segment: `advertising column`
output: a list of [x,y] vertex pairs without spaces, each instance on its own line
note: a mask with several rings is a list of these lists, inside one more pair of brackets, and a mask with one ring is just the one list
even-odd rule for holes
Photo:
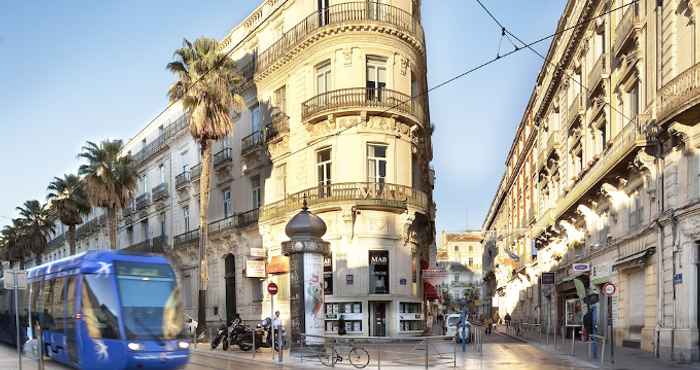
[[301,212],[294,216],[287,225],[285,231],[290,240],[282,243],[282,253],[290,259],[290,310],[291,336],[295,344],[300,342],[300,334],[311,335],[305,339],[305,344],[321,344],[323,340],[314,336],[322,336],[324,332],[324,256],[330,256],[329,243],[321,239],[326,230],[326,226],[323,220],[309,212],[305,203]]

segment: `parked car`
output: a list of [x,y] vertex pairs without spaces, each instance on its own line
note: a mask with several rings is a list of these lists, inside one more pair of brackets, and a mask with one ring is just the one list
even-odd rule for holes
[[[445,325],[446,325],[446,335],[450,336],[454,336],[456,342],[461,343],[463,339],[461,326],[458,327],[460,320],[460,314],[449,314],[447,318]],[[472,335],[471,324],[467,319],[466,324],[466,333],[467,343],[471,343]]]

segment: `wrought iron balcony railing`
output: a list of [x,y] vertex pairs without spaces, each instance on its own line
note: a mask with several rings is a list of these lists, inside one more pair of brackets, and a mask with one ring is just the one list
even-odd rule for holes
[[200,233],[199,229],[194,229],[196,230],[191,230],[175,236],[174,239],[174,247],[179,247],[191,244],[196,244],[199,240]]
[[209,234],[211,235],[225,231],[248,226],[253,224],[258,221],[258,208],[252,210],[240,213],[234,214],[216,221],[209,223]]
[[152,189],[152,198],[153,202],[156,202],[165,199],[169,196],[168,189],[168,184],[166,183],[161,183]]
[[264,143],[263,131],[256,131],[251,134],[243,138],[242,137],[241,150],[242,155],[248,154],[262,147]]
[[136,197],[135,202],[135,209],[137,210],[141,210],[148,207],[150,204],[150,193],[143,193]]
[[409,13],[399,8],[389,5],[371,1],[364,2],[350,2],[333,5],[321,11],[314,12],[308,16],[284,34],[274,43],[258,55],[256,62],[256,73],[264,71],[279,60],[283,60],[287,53],[293,48],[299,45],[317,30],[330,26],[349,23],[378,23],[392,26],[411,35],[424,43],[424,36],[422,28],[418,19]]
[[414,117],[420,122],[424,122],[424,103],[423,98],[412,98],[411,96],[392,90],[383,88],[379,89],[362,87],[356,88],[346,88],[329,91],[318,95],[302,103],[302,119],[306,120],[316,115],[339,110],[355,108],[370,109],[410,115]]
[[221,150],[213,155],[213,167],[217,167],[223,164],[232,162],[232,149],[228,147],[226,147]]
[[190,178],[190,172],[188,171],[183,171],[182,173],[178,174],[175,178],[176,189],[181,189],[189,184]]
[[201,163],[191,167],[190,172],[190,179],[191,181],[195,181],[199,179],[201,175]]
[[132,157],[134,161],[138,164],[148,159],[154,155],[159,153],[163,150],[167,148],[165,134],[162,134],[153,141],[149,143]]
[[405,209],[409,205],[429,211],[428,195],[422,191],[403,185],[369,182],[359,182],[357,183],[342,183],[318,186],[289,195],[282,200],[264,206],[260,213],[260,220],[266,220],[277,217],[283,216],[290,212],[301,209],[305,195],[309,206],[331,203],[352,201],[359,204],[370,205],[376,207]]

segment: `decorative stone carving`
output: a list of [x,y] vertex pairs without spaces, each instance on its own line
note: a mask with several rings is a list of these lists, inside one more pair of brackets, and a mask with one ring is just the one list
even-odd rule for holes
[[680,137],[684,144],[684,148],[687,153],[693,153],[697,151],[700,146],[700,127],[696,126],[691,126],[683,124],[679,122],[674,122],[669,129],[670,132]]
[[346,48],[342,50],[344,65],[344,66],[348,67],[352,66],[352,48]]
[[647,173],[643,176],[644,184],[648,191],[650,193],[656,190],[657,169],[655,163],[655,158],[647,153],[643,150],[640,150],[637,154],[634,160],[634,164],[637,168],[641,170],[645,170]]
[[406,76],[407,72],[408,67],[409,69],[410,64],[410,60],[406,57],[401,57],[401,67],[400,72],[402,76]]

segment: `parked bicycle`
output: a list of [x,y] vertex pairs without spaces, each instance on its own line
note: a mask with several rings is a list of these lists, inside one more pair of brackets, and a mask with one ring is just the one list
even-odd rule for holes
[[[345,357],[353,367],[360,369],[366,367],[370,361],[370,357],[368,351],[361,347],[351,346],[348,351]],[[334,348],[330,348],[326,346],[319,354],[319,359],[322,364],[329,367],[333,367],[336,364],[343,361],[344,357]]]

